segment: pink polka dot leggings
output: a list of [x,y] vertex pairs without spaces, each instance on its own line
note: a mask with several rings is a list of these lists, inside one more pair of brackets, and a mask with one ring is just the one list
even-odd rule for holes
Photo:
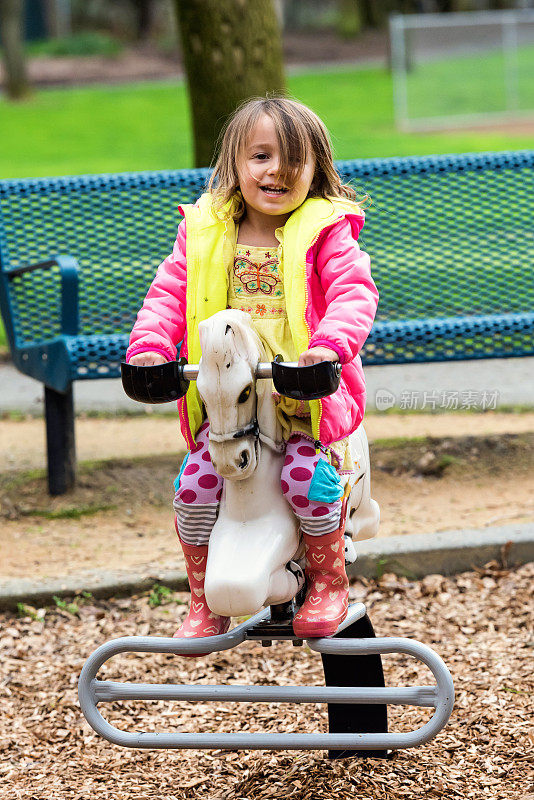
[[[176,493],[174,501],[177,529],[181,540],[191,545],[204,545],[208,543],[210,534],[217,517],[219,502],[222,495],[223,479],[215,472],[208,450],[209,421],[205,421],[199,430],[194,447],[187,455],[175,484]],[[322,460],[329,464],[324,453],[317,454],[310,440],[301,434],[293,434],[287,443],[285,458],[281,475],[281,489],[299,520],[302,532],[312,536],[322,536],[339,528],[341,499],[330,502],[309,498],[310,488],[318,462]]]

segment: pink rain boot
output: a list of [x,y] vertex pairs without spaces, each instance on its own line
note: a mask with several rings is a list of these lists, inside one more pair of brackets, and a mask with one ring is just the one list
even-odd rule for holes
[[344,539],[345,519],[342,511],[341,525],[337,530],[322,536],[311,536],[304,534],[306,554],[306,564],[305,571],[307,582],[307,591],[305,601],[293,620],[293,628],[296,636],[303,639],[331,636],[335,633],[339,625],[346,618],[348,607],[348,580],[345,568],[345,554]]
[[[208,550],[208,545],[200,546],[189,545],[180,540],[184,555],[186,568],[191,591],[191,601],[189,611],[185,619],[176,632],[173,638],[194,638],[211,636],[225,633],[228,629],[231,621],[229,617],[220,616],[211,612],[206,602],[204,591],[204,581]],[[196,653],[191,655],[205,655],[205,653]]]

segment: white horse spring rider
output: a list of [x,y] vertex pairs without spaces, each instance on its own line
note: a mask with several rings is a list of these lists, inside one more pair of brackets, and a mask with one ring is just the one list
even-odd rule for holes
[[[305,579],[298,563],[303,556],[296,519],[281,490],[280,482],[284,449],[281,426],[277,419],[270,380],[255,380],[255,368],[265,357],[261,341],[253,328],[250,314],[235,310],[225,310],[214,315],[199,325],[202,354],[197,379],[197,387],[205,405],[210,423],[209,452],[215,469],[225,480],[218,518],[210,536],[205,582],[206,601],[212,612],[225,616],[240,616],[252,614],[263,606],[288,602],[297,594]],[[350,478],[352,486],[348,503],[346,529],[346,558],[349,563],[356,560],[350,538],[356,541],[373,537],[378,532],[379,506],[370,496],[370,474],[368,441],[361,424],[349,441],[357,472]]]
[[[333,638],[308,638],[309,649],[321,654],[326,686],[312,686],[198,685],[125,683],[96,679],[101,666],[117,654],[127,652],[190,655],[198,651],[198,638],[124,637],[102,644],[85,662],[79,681],[79,696],[82,710],[93,729],[110,741],[126,747],[215,749],[328,749],[331,759],[353,754],[381,756],[390,748],[412,747],[429,740],[445,726],[452,709],[454,690],[450,674],[438,655],[421,643],[401,638],[376,638],[363,603],[353,603]],[[205,579],[205,595],[211,609],[224,616],[248,615],[264,605],[272,605],[226,633],[203,638],[202,651],[208,653],[225,651],[252,639],[270,645],[274,639],[301,642],[288,622],[290,601],[301,584],[301,570],[285,565],[300,556],[296,519],[281,490],[282,443],[271,394],[271,381],[260,379],[255,387],[256,366],[264,354],[247,314],[225,310],[201,324],[202,360],[200,366],[172,363],[158,367],[121,367],[126,394],[143,402],[167,402],[185,393],[189,380],[196,378],[211,421],[212,438],[209,449],[217,469],[226,478],[220,512],[210,539]],[[105,719],[100,710],[103,703],[121,700],[160,700],[328,703],[329,733],[274,733],[178,731],[147,732],[118,730]],[[375,535],[378,525],[378,507],[370,498],[368,450],[365,434],[361,426],[350,441],[358,471],[350,497],[348,525],[355,540]],[[380,653],[407,653],[431,668],[437,685],[385,688]],[[388,733],[387,703],[433,706],[435,711],[430,720],[417,730]]]

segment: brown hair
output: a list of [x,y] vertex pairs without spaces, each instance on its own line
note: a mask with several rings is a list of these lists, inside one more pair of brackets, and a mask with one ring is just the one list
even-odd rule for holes
[[[333,162],[332,149],[329,134],[322,120],[308,107],[294,100],[284,97],[254,97],[241,104],[229,119],[219,139],[220,145],[218,156],[207,188],[213,194],[215,210],[223,207],[240,189],[235,161],[243,151],[254,126],[262,114],[268,114],[274,122],[280,150],[280,168],[278,178],[282,177],[287,185],[299,179],[311,150],[315,158],[315,171],[308,197],[339,197],[357,200],[357,193],[353,188],[343,184]],[[239,204],[233,215],[235,222],[242,218],[245,208],[243,198],[239,192]],[[359,198],[360,202],[368,200],[367,195]]]

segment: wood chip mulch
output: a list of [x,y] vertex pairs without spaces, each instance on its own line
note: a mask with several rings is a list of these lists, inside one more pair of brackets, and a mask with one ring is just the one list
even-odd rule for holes
[[[434,648],[446,661],[455,682],[456,700],[450,723],[436,738],[420,748],[397,752],[391,760],[376,759],[329,761],[324,752],[280,751],[148,751],[119,748],[98,737],[85,722],[77,702],[77,679],[85,659],[101,642],[123,635],[170,635],[186,609],[187,594],[159,595],[163,602],[153,608],[148,595],[102,602],[82,597],[75,606],[0,615],[0,797],[12,800],[108,800],[211,798],[239,800],[262,798],[392,800],[412,798],[478,798],[534,800],[532,700],[534,637],[532,626],[534,564],[510,570],[493,563],[482,570],[448,578],[429,576],[417,583],[388,574],[377,581],[358,581],[351,589],[353,599],[365,601],[377,635],[414,637]],[[233,651],[195,659],[148,655],[116,657],[102,669],[99,677],[117,680],[208,683],[322,684],[321,658],[307,649],[280,643],[268,649],[250,642]],[[128,730],[239,731],[326,731],[326,708],[320,705],[172,704],[158,703],[105,704],[103,713],[117,726]],[[384,657],[387,685],[414,685],[434,682],[425,667],[404,656]],[[390,708],[390,729],[408,730],[428,719],[429,709]]]

